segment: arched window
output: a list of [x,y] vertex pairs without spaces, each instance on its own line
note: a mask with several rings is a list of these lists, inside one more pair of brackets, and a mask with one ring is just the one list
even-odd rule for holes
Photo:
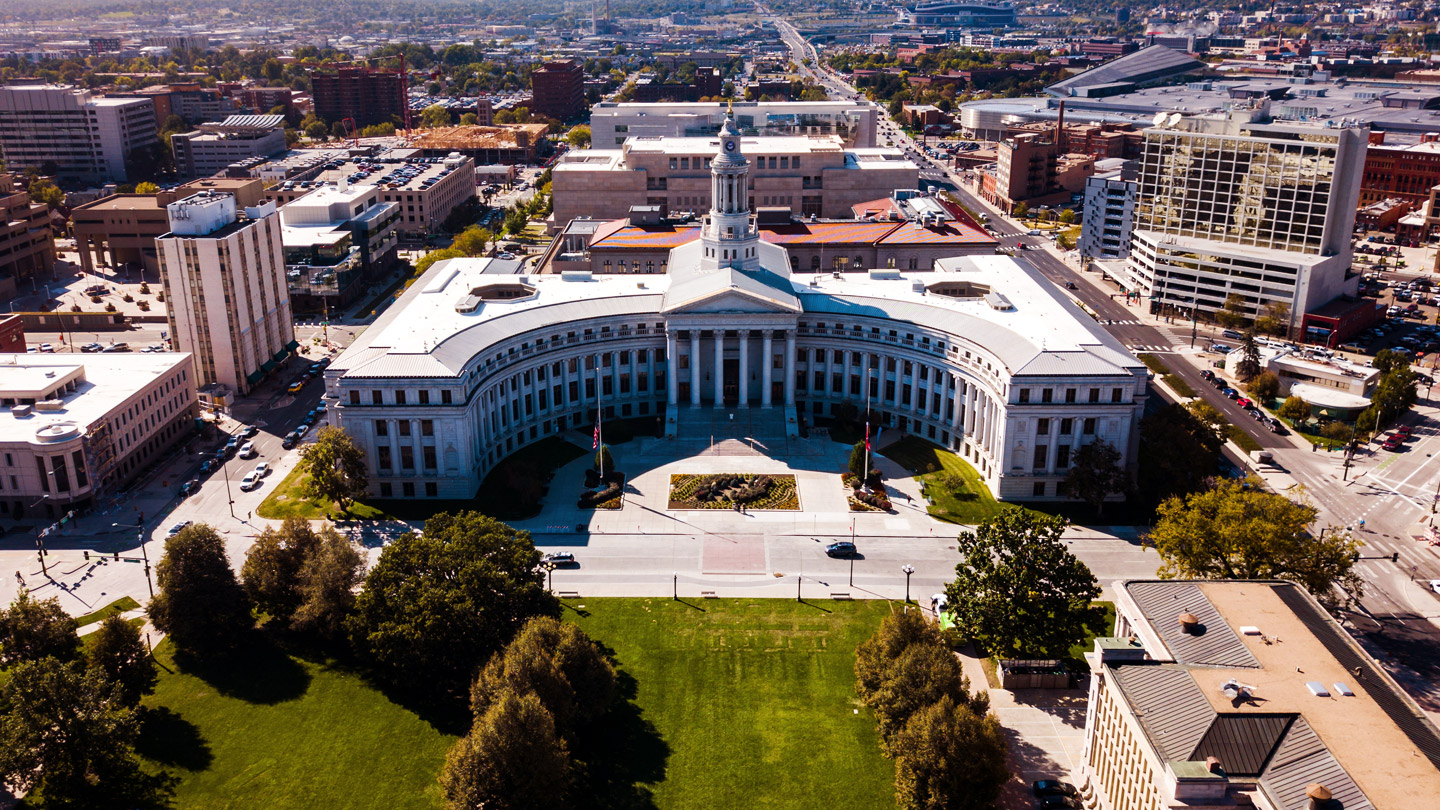
[[609,275],[612,271],[612,265],[611,261],[607,259],[604,263],[604,273]]
[[646,272],[654,274],[655,270],[655,264],[653,260],[647,260],[646,265]]
[[811,257],[811,270],[816,271],[820,270],[821,265],[821,261],[820,256],[816,255]]

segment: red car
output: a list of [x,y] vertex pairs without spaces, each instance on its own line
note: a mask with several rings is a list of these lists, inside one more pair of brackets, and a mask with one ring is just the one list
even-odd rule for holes
[[1392,436],[1382,445],[1385,450],[1397,452],[1404,448],[1404,441],[1400,437]]
[[1252,408],[1254,404],[1252,401],[1247,398],[1242,397],[1236,400],[1236,404],[1243,408],[1248,409]]

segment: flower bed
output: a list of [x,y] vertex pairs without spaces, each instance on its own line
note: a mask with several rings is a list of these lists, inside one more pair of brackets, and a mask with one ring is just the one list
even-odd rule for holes
[[800,506],[794,475],[724,474],[678,474],[670,476],[669,509],[734,509],[738,505],[755,510],[799,510]]
[[841,474],[842,485],[851,491],[847,499],[850,511],[855,512],[866,512],[891,511],[891,505],[886,488],[880,481],[878,475],[871,475],[870,492],[861,491],[859,477],[852,473],[846,472]]
[[604,475],[603,484],[596,489],[582,490],[577,504],[580,508],[609,509],[613,510],[623,508],[623,494],[625,477],[623,473],[611,472]]

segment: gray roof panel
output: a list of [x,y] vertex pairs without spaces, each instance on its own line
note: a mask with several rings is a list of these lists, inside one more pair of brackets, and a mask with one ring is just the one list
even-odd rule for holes
[[1297,717],[1288,733],[1258,781],[1260,786],[1276,808],[1306,808],[1311,805],[1306,795],[1307,785],[1318,782],[1330,790],[1336,806],[1345,810],[1373,810],[1374,806],[1353,779],[1318,738],[1303,717]]
[[1154,45],[1120,57],[1049,86],[1046,91],[1056,95],[1068,95],[1073,89],[1120,82],[1140,82],[1184,73],[1204,67],[1204,63],[1188,55],[1162,45]]
[[1163,761],[1188,761],[1210,727],[1216,715],[1208,700],[1187,669],[1180,666],[1165,664],[1124,665],[1113,669],[1122,693],[1130,704]]
[[[1191,665],[1259,669],[1261,665],[1196,584],[1191,582],[1140,581],[1125,584],[1126,590],[1157,632],[1176,661]],[[1183,633],[1178,620],[1179,615],[1188,612],[1198,617],[1203,632],[1196,634]]]
[[1216,757],[1228,776],[1259,776],[1285,734],[1294,716],[1290,714],[1219,714],[1188,759],[1202,761],[1211,756]]

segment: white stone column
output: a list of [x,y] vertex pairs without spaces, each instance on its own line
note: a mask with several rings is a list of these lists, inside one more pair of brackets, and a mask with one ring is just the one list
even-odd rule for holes
[[796,339],[795,328],[786,330],[785,372],[785,405],[790,406],[795,406]]
[[701,404],[700,387],[700,335],[698,329],[690,329],[690,349],[689,358],[691,377],[691,405],[697,407]]
[[762,332],[762,355],[763,359],[761,374],[761,407],[772,407],[773,339],[772,330],[768,328]]
[[723,366],[725,333],[723,329],[715,329],[714,334],[714,404],[714,408],[723,408]]
[[667,383],[668,405],[673,406],[678,405],[678,333],[674,330],[667,330]]
[[964,399],[965,383],[959,374],[952,372],[951,377],[954,385],[953,404],[953,411],[951,417],[952,434],[956,436],[957,443],[963,435],[963,429]]
[[742,408],[748,407],[748,390],[749,368],[748,345],[750,337],[750,330],[746,329],[738,330],[739,346],[738,405]]
[[629,396],[632,400],[639,395],[638,382],[638,350],[630,348],[629,353],[630,360],[629,367],[630,391]]
[[965,386],[964,432],[967,437],[972,437],[974,430],[977,385],[967,382]]
[[621,397],[620,382],[620,376],[621,376],[619,363],[620,359],[620,354],[618,351],[608,352],[611,362],[611,368],[612,390],[611,399],[617,401]]

